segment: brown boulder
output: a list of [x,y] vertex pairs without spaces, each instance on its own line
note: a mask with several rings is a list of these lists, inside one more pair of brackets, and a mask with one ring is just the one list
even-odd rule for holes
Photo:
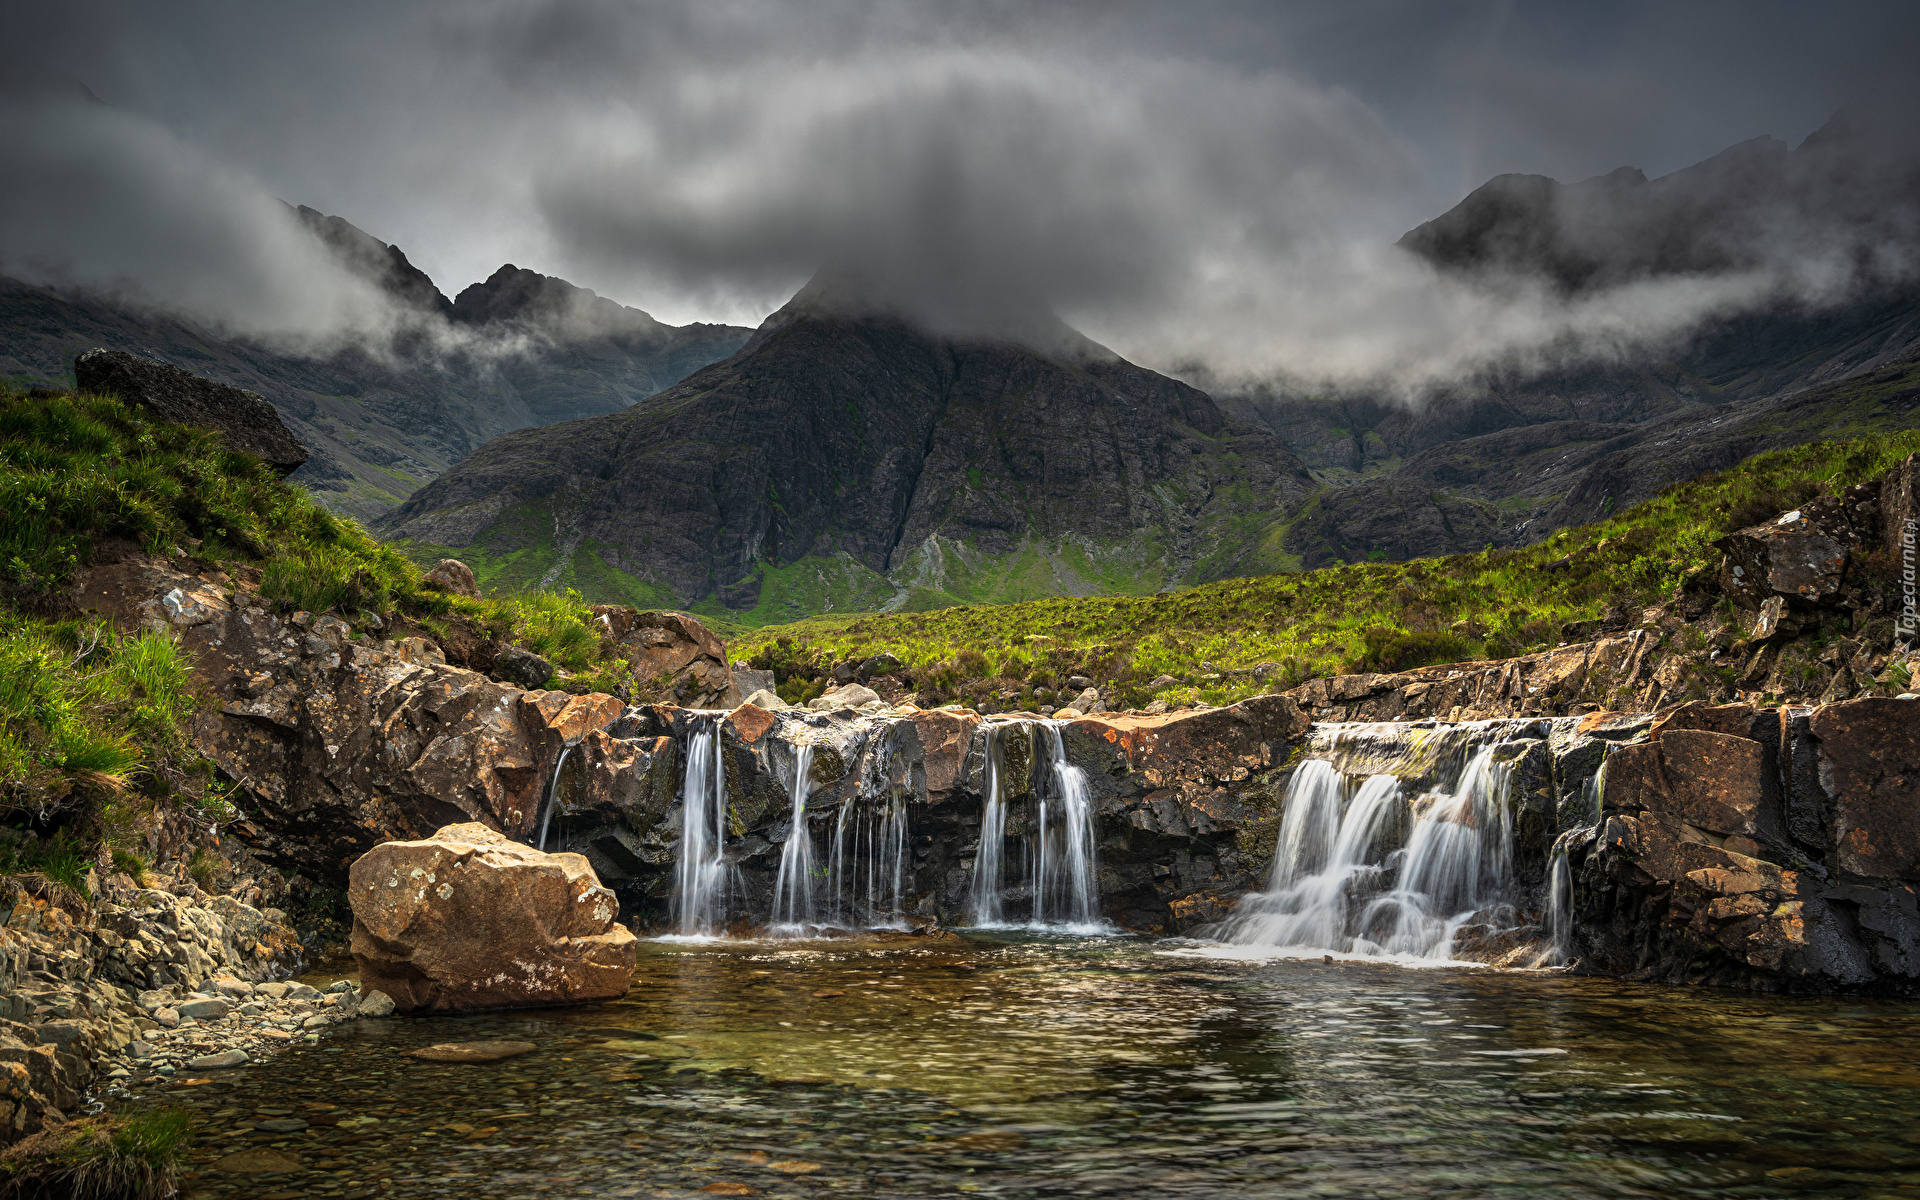
[[365,988],[387,993],[401,1013],[450,1012],[549,1006],[613,999],[625,994],[635,967],[635,936],[617,922],[618,904],[580,854],[544,854],[507,839],[482,824],[468,823],[445,827],[424,841],[388,843],[374,848],[352,865],[348,893],[355,917],[351,945]]
[[1764,776],[1764,746],[1747,738],[1703,730],[1669,729],[1658,741],[1626,746],[1615,752],[1606,762],[1604,802],[1609,809],[1644,810],[1673,815],[1696,827],[1727,836],[1755,834]]
[[604,641],[611,642],[614,652],[627,660],[640,698],[672,702],[691,708],[733,708],[739,702],[724,642],[689,614],[670,611],[639,611],[623,606],[594,606],[591,611]]
[[1159,787],[1178,781],[1197,781],[1203,778],[1240,778],[1285,760],[1293,742],[1306,735],[1311,723],[1289,695],[1256,696],[1228,707],[1162,715],[1122,714],[1085,717],[1073,723],[1072,729],[1104,741],[1150,786]]
[[1747,607],[1756,609],[1773,596],[1809,603],[1827,599],[1839,591],[1847,563],[1850,532],[1841,527],[1841,517],[1811,506],[1735,532],[1713,543],[1727,555],[1719,578],[1723,590]]
[[966,762],[974,731],[982,721],[979,714],[968,711],[942,709],[917,712],[910,716],[919,738],[925,769],[925,789],[930,804],[942,803],[966,785]]
[[1860,875],[1920,879],[1920,701],[1868,698],[1821,707],[1811,713],[1809,730],[1818,741],[1820,783],[1831,798],[1839,863],[1843,870]]
[[475,574],[465,563],[455,559],[441,559],[424,577],[426,582],[438,586],[443,592],[477,599],[481,595]]

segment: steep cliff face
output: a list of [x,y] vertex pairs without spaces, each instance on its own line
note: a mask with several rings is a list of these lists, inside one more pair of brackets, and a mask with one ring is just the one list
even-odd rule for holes
[[496,440],[381,523],[386,534],[434,547],[454,547],[479,568],[514,555],[516,570],[561,580],[601,573],[633,599],[691,604],[708,599],[773,618],[822,609],[1152,589],[1168,584],[1260,569],[1260,536],[1309,482],[1277,439],[1229,421],[1204,393],[1129,363],[1058,326],[1032,342],[936,336],[896,318],[837,311],[806,292],[766,323],[741,353],[626,411]]

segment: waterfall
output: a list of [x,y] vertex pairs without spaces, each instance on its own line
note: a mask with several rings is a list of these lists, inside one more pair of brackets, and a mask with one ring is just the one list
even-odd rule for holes
[[1002,918],[1002,877],[1006,816],[997,726],[989,725],[983,730],[984,756],[983,774],[985,795],[981,827],[972,880],[972,923],[977,926],[1000,925]]
[[1534,965],[1539,966],[1563,966],[1568,960],[1571,947],[1572,921],[1572,889],[1571,870],[1566,849],[1562,846],[1556,846],[1552,857],[1547,900],[1546,926],[1551,946]]
[[810,788],[809,775],[813,758],[813,745],[804,743],[795,747],[794,777],[790,789],[792,804],[790,828],[784,845],[773,898],[772,923],[775,931],[786,935],[801,935],[818,923],[814,905],[811,842],[806,813],[806,804]]
[[711,718],[692,736],[682,792],[683,816],[682,836],[675,868],[675,906],[678,934],[689,937],[713,936],[722,903],[725,874],[723,856],[728,806],[720,721]]
[[[1354,786],[1331,761],[1312,759],[1297,769],[1287,793],[1268,890],[1246,900],[1226,931],[1230,940],[1248,946],[1441,960],[1451,957],[1456,931],[1478,914],[1506,906],[1512,878],[1512,820],[1508,794],[1509,766],[1493,761],[1498,739],[1473,749],[1494,730],[1490,727],[1460,727],[1457,733],[1429,737],[1417,747],[1421,774],[1435,769],[1432,756],[1452,743],[1471,754],[1449,781],[1443,769],[1434,790],[1411,794],[1398,774],[1373,774]],[[1399,834],[1411,817],[1412,829],[1402,840]],[[1330,750],[1340,752],[1338,731]]]
[[547,796],[547,802],[543,809],[538,834],[536,848],[541,851],[545,851],[549,823],[554,809],[559,801],[558,792],[561,770],[572,747],[564,745],[551,778]]
[[1060,725],[1044,724],[1048,768],[1045,778],[1053,794],[1037,797],[1036,847],[1033,857],[1032,924],[1062,923],[1072,927],[1092,927],[1099,921],[1092,805],[1085,771],[1067,759]]
[[906,891],[908,880],[908,814],[906,797],[892,793],[864,806],[853,797],[842,803],[828,855],[827,888],[831,906],[827,921],[838,928],[905,929]]

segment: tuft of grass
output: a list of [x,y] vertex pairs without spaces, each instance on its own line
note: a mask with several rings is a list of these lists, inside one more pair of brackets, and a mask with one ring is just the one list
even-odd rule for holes
[[150,885],[147,862],[140,856],[123,848],[116,847],[111,849],[110,856],[114,869],[129,876],[142,888]]
[[0,1151],[0,1197],[61,1197],[73,1200],[161,1200],[176,1194],[181,1157],[195,1130],[194,1116],[182,1109],[169,1107],[126,1116],[85,1118],[50,1127]]
[[205,891],[211,893],[215,891],[216,872],[220,862],[205,846],[197,847],[187,867],[188,874]]
[[[1058,598],[1008,605],[955,607],[931,612],[824,616],[753,631],[732,646],[732,658],[774,672],[781,697],[798,701],[825,690],[835,665],[889,651],[905,664],[901,674],[926,704],[959,699],[1008,705],[1005,693],[1018,687],[1059,689],[1074,674],[1101,679],[1132,705],[1159,696],[1221,703],[1355,668],[1377,670],[1523,654],[1553,646],[1570,626],[1590,627],[1611,612],[1633,616],[1718,569],[1715,539],[1821,496],[1877,477],[1920,448],[1920,431],[1814,443],[1755,456],[1728,470],[1672,486],[1646,502],[1528,547],[1391,563],[1359,563],[1317,571],[1228,580],[1161,595]],[[1164,673],[1176,681],[1155,690],[1149,683]]]

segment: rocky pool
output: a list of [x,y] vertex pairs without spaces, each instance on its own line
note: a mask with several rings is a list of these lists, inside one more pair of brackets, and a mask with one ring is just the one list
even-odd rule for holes
[[[1907,1196],[1920,1182],[1920,1054],[1911,1004],[1656,988],[1548,973],[1219,958],[1196,944],[1132,938],[1054,939],[1014,935],[786,943],[643,943],[637,987],[614,1004],[509,1015],[355,1022],[254,1067],[195,1075],[143,1093],[138,1103],[191,1105],[203,1121],[183,1190],[188,1197],[668,1196],[1353,1197]],[[535,1042],[536,1052],[490,1065],[431,1064],[402,1056],[429,1043],[501,1037]]]

